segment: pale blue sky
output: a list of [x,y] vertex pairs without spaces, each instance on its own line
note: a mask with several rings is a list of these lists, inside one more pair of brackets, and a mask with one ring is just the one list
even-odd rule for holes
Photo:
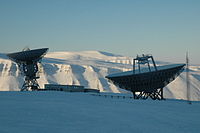
[[135,57],[136,54],[149,53],[153,54],[155,59],[160,60],[165,60],[175,62],[185,62],[185,51],[189,51],[191,63],[200,64],[200,0],[0,0],[0,53],[18,51],[27,46],[34,48],[49,47],[51,51],[74,51],[97,50]]

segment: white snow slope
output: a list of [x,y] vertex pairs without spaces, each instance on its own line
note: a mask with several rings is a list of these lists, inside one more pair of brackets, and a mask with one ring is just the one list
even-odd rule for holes
[[[40,70],[40,79],[38,80],[42,89],[45,84],[50,83],[67,84],[71,85],[73,84],[78,85],[82,85],[90,88],[94,88],[98,89],[102,92],[111,92],[118,93],[127,92],[123,90],[108,82],[105,78],[106,75],[120,72],[127,71],[132,69],[132,58],[113,54],[99,51],[85,51],[81,52],[56,52],[48,53],[42,61],[42,63],[39,68]],[[8,59],[4,54],[0,54],[0,91],[12,91],[19,90],[23,83],[23,75],[19,71],[16,64]],[[164,98],[186,99],[186,82],[185,71],[179,77],[167,86],[164,90]],[[190,66],[191,91],[191,100],[200,101],[200,66]],[[161,62],[156,62],[160,65],[164,65],[169,63]]]
[[190,106],[186,101],[176,100],[152,101],[154,100],[138,100],[117,98],[93,96],[87,93],[81,93],[51,92],[20,92],[16,91],[14,92],[0,92],[0,133],[198,133],[200,130],[199,122],[200,124],[200,102],[193,102]]

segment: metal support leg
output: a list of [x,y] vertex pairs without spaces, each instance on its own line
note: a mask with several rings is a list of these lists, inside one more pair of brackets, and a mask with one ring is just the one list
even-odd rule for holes
[[154,100],[164,100],[163,93],[163,88],[159,88],[161,89],[157,89],[156,91],[150,92],[143,92],[145,91],[139,92],[138,96],[136,93],[137,92],[133,92],[134,99],[148,99],[149,97]]

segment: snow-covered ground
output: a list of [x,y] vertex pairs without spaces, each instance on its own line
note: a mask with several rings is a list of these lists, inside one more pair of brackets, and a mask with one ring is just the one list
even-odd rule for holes
[[200,102],[194,102],[190,106],[186,101],[178,100],[167,100],[161,101],[145,100],[121,99],[106,97],[92,96],[91,94],[85,93],[50,92],[21,92],[15,91],[6,92],[0,91],[0,133],[72,133],[148,133],[198,133],[200,129],[199,122],[200,124]]
[[[80,52],[56,52],[48,53],[42,61],[42,63],[39,68],[40,70],[40,79],[38,80],[42,89],[45,84],[50,83],[82,85],[91,88],[98,89],[102,92],[109,92],[120,93],[125,91],[108,82],[108,80],[104,77],[110,74],[132,70],[132,62],[133,62],[131,57],[122,56],[104,52],[100,51],[84,51]],[[23,83],[23,77],[15,63],[10,61],[4,54],[0,54],[0,91],[12,91],[19,90]],[[164,98],[186,99],[186,77],[184,71],[179,77],[167,86],[164,90]],[[200,66],[194,65],[190,67],[191,90],[191,94],[192,100],[200,101]],[[158,65],[165,65],[170,63],[158,61],[157,62]]]

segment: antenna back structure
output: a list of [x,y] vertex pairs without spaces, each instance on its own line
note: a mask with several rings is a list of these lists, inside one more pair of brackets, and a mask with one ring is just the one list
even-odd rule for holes
[[23,51],[21,52],[11,53],[6,55],[11,59],[11,60],[17,63],[20,69],[24,75],[24,82],[22,86],[21,91],[31,91],[38,90],[40,88],[38,83],[37,80],[39,77],[38,75],[37,77],[38,67],[38,63],[44,56],[47,53],[48,49],[49,48],[45,48],[39,49],[31,50],[27,48],[28,49],[23,49]]

